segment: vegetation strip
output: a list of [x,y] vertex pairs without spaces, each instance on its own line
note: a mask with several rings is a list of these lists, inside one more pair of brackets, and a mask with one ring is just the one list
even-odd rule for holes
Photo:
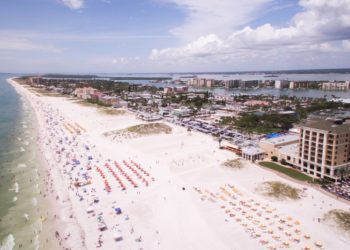
[[271,169],[286,175],[290,177],[299,181],[308,182],[312,182],[313,180],[313,178],[295,170],[288,168],[272,162],[260,162],[259,164],[264,167]]

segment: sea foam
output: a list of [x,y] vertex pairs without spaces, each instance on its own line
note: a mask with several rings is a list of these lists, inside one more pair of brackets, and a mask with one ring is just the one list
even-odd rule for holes
[[12,250],[14,248],[15,244],[15,239],[13,235],[11,234],[9,234],[3,241],[0,246],[0,250]]
[[27,166],[27,165],[23,163],[20,163],[16,166],[19,168],[26,168]]

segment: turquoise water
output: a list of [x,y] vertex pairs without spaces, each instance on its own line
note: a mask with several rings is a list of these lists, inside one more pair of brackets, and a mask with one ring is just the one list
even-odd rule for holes
[[0,219],[0,250],[15,249],[36,249],[38,242],[37,236],[41,227],[39,217],[40,208],[38,202],[38,197],[39,193],[37,185],[38,181],[37,170],[38,156],[35,142],[37,137],[36,130],[36,121],[29,104],[18,95],[11,85],[6,82],[10,75],[0,74]]

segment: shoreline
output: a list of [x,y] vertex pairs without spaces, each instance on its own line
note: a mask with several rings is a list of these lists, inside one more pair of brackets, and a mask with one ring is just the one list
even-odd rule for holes
[[[166,123],[173,128],[172,134],[148,136],[126,140],[120,143],[102,136],[104,132],[117,130],[142,123],[132,115],[108,116],[88,107],[81,106],[64,98],[56,97],[38,97],[23,86],[19,86],[30,99],[38,117],[41,136],[40,144],[49,161],[47,169],[56,169],[56,173],[51,173],[52,178],[62,180],[60,183],[54,182],[57,189],[68,192],[73,213],[80,228],[70,243],[77,244],[71,249],[81,249],[81,232],[85,233],[86,249],[95,249],[100,245],[102,249],[132,249],[145,247],[147,249],[197,249],[206,248],[223,249],[242,248],[267,249],[259,241],[249,236],[242,226],[224,213],[221,207],[230,207],[224,192],[220,197],[223,188],[227,191],[234,185],[235,195],[238,206],[252,200],[273,208],[279,216],[291,216],[302,223],[302,230],[312,235],[313,240],[322,240],[327,248],[341,249],[346,245],[335,231],[317,221],[328,209],[340,208],[348,211],[349,207],[311,187],[305,191],[305,196],[299,201],[277,201],[258,195],[255,189],[263,181],[281,181],[293,187],[299,188],[304,186],[248,162],[243,163],[247,166],[241,170],[229,170],[219,165],[227,159],[238,158],[230,152],[219,150],[211,137],[195,132],[188,133],[184,128]],[[144,173],[134,167],[133,162],[137,162],[150,176],[144,175],[140,178],[130,170],[129,165],[140,175]],[[86,174],[91,183],[83,187],[74,187],[75,180],[83,181]],[[107,226],[106,231],[100,232],[97,217],[103,219]],[[126,190],[115,180],[109,167],[113,167],[115,174],[121,178]],[[133,187],[124,176],[126,171],[138,186]],[[116,231],[122,233],[123,239],[118,242],[114,240]],[[119,163],[124,172],[114,168],[114,161]],[[122,215],[116,214],[115,208],[122,208]],[[243,222],[248,224],[251,222],[242,215]],[[105,185],[107,181],[110,185],[110,192]],[[93,202],[96,196],[100,199],[98,203]],[[297,243],[291,243],[292,248],[297,247]],[[86,212],[93,208],[93,213]],[[303,244],[308,241],[301,239]],[[141,178],[147,179],[147,184]],[[236,238],[242,239],[237,243]]]
[[[46,204],[39,206],[46,210],[41,212],[40,220],[41,220],[38,237],[39,245],[39,249],[62,249],[62,245],[58,241],[54,240],[54,233],[52,230],[59,232],[65,231],[70,228],[72,229],[78,227],[82,231],[81,227],[78,223],[75,218],[71,219],[66,216],[68,214],[72,207],[67,190],[58,188],[63,184],[63,180],[61,174],[58,169],[54,170],[50,166],[50,160],[52,160],[48,154],[45,154],[45,149],[41,140],[46,137],[42,129],[41,118],[36,109],[32,99],[35,94],[27,90],[15,81],[14,78],[6,79],[14,88],[18,94],[29,102],[35,115],[35,124],[38,125],[37,132],[38,137],[37,142],[38,157],[39,163],[37,168],[38,170],[38,179],[41,179],[38,184],[39,192],[38,204],[42,201]],[[72,242],[66,241],[66,245],[64,249],[69,249],[74,245]],[[61,200],[67,200],[67,203],[64,204],[55,198],[60,197]]]

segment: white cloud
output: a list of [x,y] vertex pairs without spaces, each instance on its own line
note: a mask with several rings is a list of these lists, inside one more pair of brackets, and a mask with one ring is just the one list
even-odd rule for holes
[[84,4],[84,0],[61,0],[63,4],[72,9],[79,9],[83,8]]
[[247,1],[241,0],[219,0],[215,1],[211,0],[162,0],[165,1],[170,2],[175,4],[186,11],[187,17],[184,24],[172,30],[171,32],[176,35],[185,40],[189,40],[201,36],[216,32],[217,35],[227,35],[235,29],[239,28],[244,25],[253,20],[267,3],[273,2],[273,0],[251,0]]
[[212,34],[200,37],[186,45],[177,48],[153,49],[150,58],[154,60],[176,61],[177,60],[195,60],[200,61],[203,56],[210,56],[218,59],[227,60],[231,57],[237,61],[241,59],[254,58],[264,56],[279,56],[280,52],[288,54],[315,51],[325,53],[336,53],[350,47],[350,0],[300,0],[299,3],[303,10],[294,16],[291,21],[289,26],[280,28],[274,26],[270,24],[265,24],[255,28],[247,27],[234,31],[228,36],[219,36],[216,34]]

